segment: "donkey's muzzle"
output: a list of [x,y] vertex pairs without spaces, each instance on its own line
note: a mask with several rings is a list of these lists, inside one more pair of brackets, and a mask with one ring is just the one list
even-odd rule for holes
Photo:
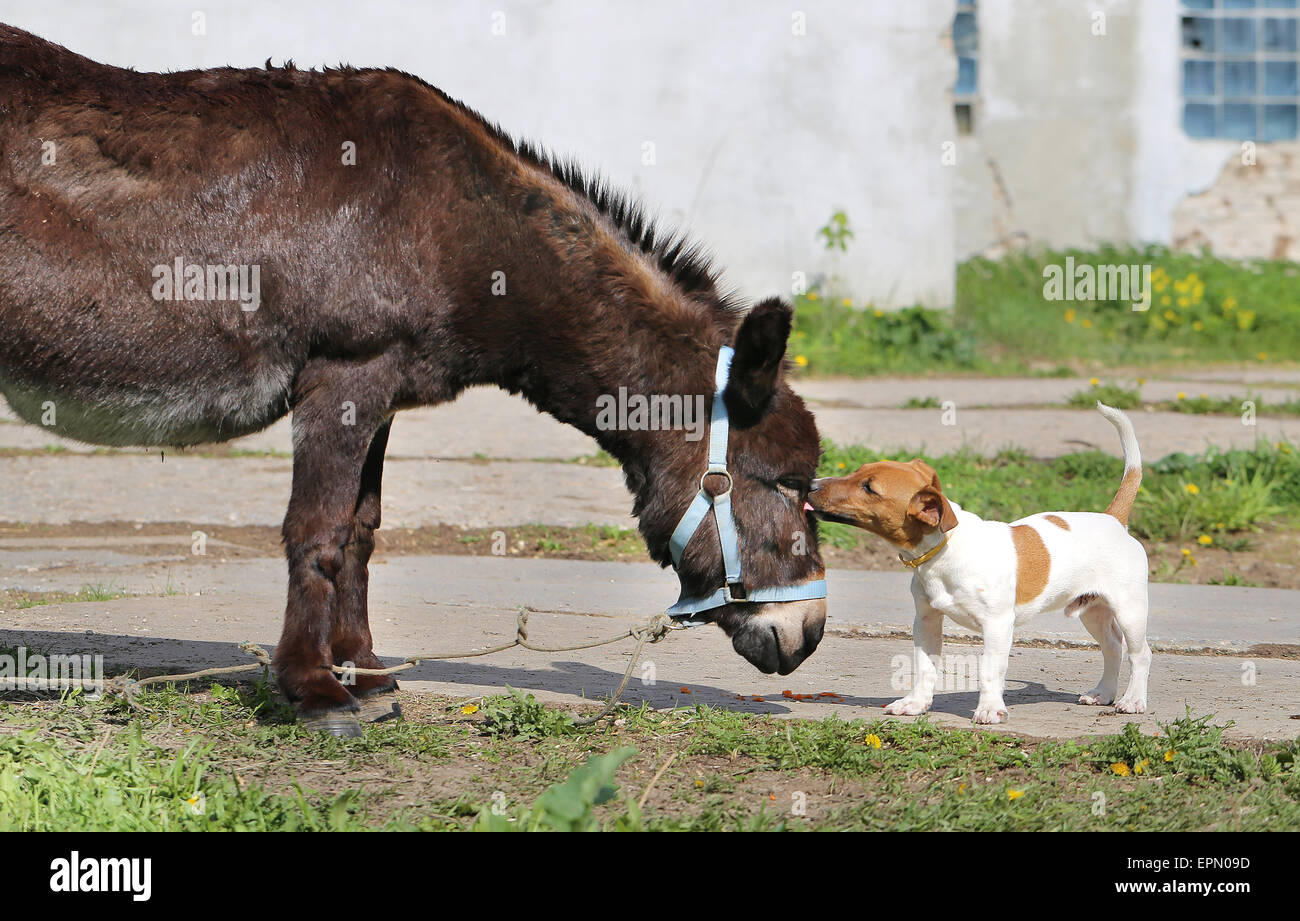
[[814,652],[822,639],[826,616],[826,599],[814,599],[801,601],[765,604],[739,624],[732,634],[733,648],[763,673],[789,674]]

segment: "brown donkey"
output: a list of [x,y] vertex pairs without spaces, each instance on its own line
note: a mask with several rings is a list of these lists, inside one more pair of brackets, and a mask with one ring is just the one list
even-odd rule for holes
[[[367,568],[380,518],[381,475],[391,420],[400,409],[440,404],[473,385],[498,385],[592,436],[621,463],[649,553],[663,566],[674,565],[669,538],[698,493],[730,497],[744,583],[698,617],[724,628],[737,651],[764,672],[790,672],[817,647],[826,617],[824,596],[773,602],[737,600],[822,579],[814,522],[802,510],[820,451],[814,419],[781,376],[792,311],[776,299],[744,311],[720,293],[708,261],[679,237],[661,235],[631,201],[507,135],[428,84],[392,69],[215,69],[153,75],[101,65],[25,32],[0,24],[0,390],[20,417],[71,438],[104,445],[184,445],[221,441],[256,432],[292,411],[294,446],[292,494],[283,529],[290,576],[286,618],[274,658],[281,686],[306,722],[339,734],[358,734],[358,721],[393,713],[392,678],[363,677],[345,687],[330,666],[379,667],[368,627]],[[736,350],[722,400],[731,427],[728,473],[706,476],[710,441],[681,427],[600,424],[602,399],[620,393],[714,399],[715,363],[728,343]],[[725,534],[708,514],[674,563],[686,597],[709,595],[723,585]]]

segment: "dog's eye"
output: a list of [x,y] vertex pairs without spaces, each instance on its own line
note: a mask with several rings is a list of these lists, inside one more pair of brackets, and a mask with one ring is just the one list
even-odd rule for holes
[[875,495],[877,494],[872,487],[870,480],[865,480],[862,485],[863,490],[869,494]]

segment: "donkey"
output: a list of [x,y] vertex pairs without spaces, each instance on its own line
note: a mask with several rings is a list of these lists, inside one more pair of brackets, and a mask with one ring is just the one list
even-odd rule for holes
[[[820,452],[814,418],[783,378],[792,310],[776,298],[742,309],[697,246],[655,227],[638,204],[575,167],[509,135],[434,87],[393,69],[218,68],[156,75],[102,65],[18,29],[0,25],[0,389],[19,417],[73,439],[112,446],[180,446],[224,441],[257,432],[291,412],[294,448],[291,497],[282,530],[289,571],[286,619],[273,658],[280,686],[305,723],[337,735],[358,735],[361,722],[396,714],[391,676],[361,676],[345,687],[330,667],[380,668],[368,623],[368,567],[380,518],[384,453],[396,411],[448,402],[469,386],[495,384],[591,436],[620,462],[650,556],[677,571],[684,597],[707,596],[741,567],[744,584],[724,588],[721,603],[691,616],[724,629],[736,651],[764,672],[790,673],[819,645],[826,615],[825,591],[799,591],[824,577],[815,524],[804,505]],[[731,432],[720,470],[707,442],[680,429],[599,425],[601,399],[622,389],[632,394],[714,398],[713,428]],[[730,503],[731,512],[698,520],[684,547],[670,547],[679,519],[700,499]],[[727,347],[734,351],[724,389],[715,395],[715,373]]]

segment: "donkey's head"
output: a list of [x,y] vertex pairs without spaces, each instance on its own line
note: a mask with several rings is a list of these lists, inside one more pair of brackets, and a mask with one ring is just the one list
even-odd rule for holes
[[[826,614],[824,590],[818,598],[815,584],[825,576],[818,549],[815,519],[805,512],[805,501],[819,458],[819,437],[812,415],[783,379],[783,360],[792,322],[792,308],[776,299],[760,302],[746,315],[734,337],[731,364],[723,396],[729,430],[725,472],[711,472],[717,465],[700,446],[675,458],[667,481],[657,492],[658,520],[678,523],[676,560],[660,558],[677,569],[684,599],[708,599],[717,605],[692,614],[693,619],[716,623],[732,638],[733,648],[763,672],[789,674],[816,649],[822,637]],[[739,581],[727,579],[728,546],[740,571]],[[700,493],[712,498],[712,514],[697,515],[709,503]],[[696,524],[687,510],[694,501],[697,505]],[[710,426],[710,437],[720,428],[715,419]],[[734,539],[728,533],[734,518]],[[713,454],[720,452],[714,439]]]

